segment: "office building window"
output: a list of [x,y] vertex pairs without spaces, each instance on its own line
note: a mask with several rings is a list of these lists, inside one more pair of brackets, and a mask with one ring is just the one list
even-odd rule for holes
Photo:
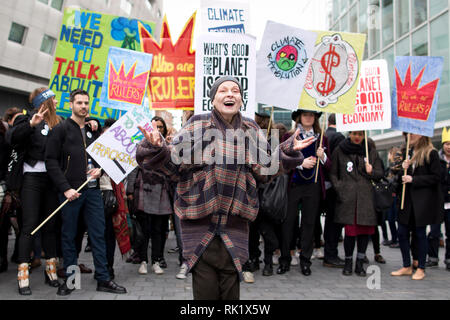
[[27,28],[24,26],[13,22],[11,25],[11,27],[9,35],[8,40],[21,44],[23,44]]
[[41,47],[40,51],[48,54],[53,55],[53,51],[55,46],[56,40],[56,39],[50,36],[46,35],[44,35],[41,45]]
[[431,0],[430,3],[430,17],[432,17],[439,13],[448,8],[448,0]]
[[450,57],[448,32],[449,28],[449,14],[447,13],[431,22],[430,26],[431,36],[431,49],[430,56],[440,56],[444,57],[444,66],[440,84],[440,92],[436,120],[439,121],[448,120],[449,118],[450,94],[442,94],[450,92],[450,72],[449,61]]
[[383,47],[387,46],[388,45],[393,42],[394,38],[393,12],[393,0],[383,0],[382,3],[382,35]]
[[50,5],[51,7],[56,9],[60,11],[62,10],[63,2],[65,0],[38,0],[38,1],[47,5],[51,4]]
[[427,42],[428,37],[427,30],[428,28],[429,27],[425,26],[414,33],[413,32],[412,39],[412,43],[413,45],[412,50],[413,56],[427,56],[428,54],[428,40]]
[[339,16],[339,11],[340,13],[339,6],[339,0],[333,0],[333,22],[335,22]]
[[399,56],[409,56],[410,54],[410,38],[408,35],[407,37],[398,42],[396,46],[396,55]]
[[412,13],[413,28],[418,26],[427,20],[427,1],[425,0],[413,0]]
[[124,11],[125,11],[127,15],[130,15],[132,10],[132,6],[133,6],[131,2],[128,0],[121,0],[120,8]]
[[51,3],[51,7],[56,9],[60,11],[62,10],[63,2],[63,0],[52,0]]
[[399,38],[405,34],[409,31],[409,1],[396,0],[396,18],[397,16],[396,23],[397,29],[396,34],[397,32],[397,38]]
[[358,32],[357,27],[358,27],[357,16],[357,5],[355,5],[351,8],[350,13],[350,26],[349,31],[355,33],[357,33]]

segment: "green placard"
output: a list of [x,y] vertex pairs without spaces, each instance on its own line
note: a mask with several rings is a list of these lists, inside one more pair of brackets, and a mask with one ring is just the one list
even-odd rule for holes
[[153,22],[115,16],[91,11],[65,8],[62,25],[57,44],[54,63],[50,80],[49,87],[56,95],[58,101],[57,114],[67,118],[71,116],[69,101],[70,92],[78,88],[86,90],[90,96],[90,116],[97,118],[102,122],[108,118],[118,119],[125,111],[107,108],[99,104],[109,48],[116,47],[140,51],[138,28],[138,20],[153,34],[156,23]]

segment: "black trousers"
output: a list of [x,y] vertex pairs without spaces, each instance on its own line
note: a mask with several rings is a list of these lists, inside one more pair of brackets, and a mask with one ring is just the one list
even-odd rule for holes
[[321,187],[319,183],[312,183],[304,185],[297,185],[293,184],[288,194],[288,209],[287,218],[282,225],[281,248],[280,264],[286,265],[290,265],[291,260],[290,247],[294,231],[296,217],[298,216],[298,207],[301,202],[302,206],[301,209],[300,232],[300,242],[301,250],[300,261],[302,265],[311,265],[311,258],[314,247],[314,234],[317,217],[320,213],[319,211]]
[[[23,184],[21,193],[22,209],[22,229],[19,238],[19,252],[18,259],[19,263],[28,263],[30,258],[30,253],[33,247],[33,237],[31,233],[41,222],[57,208],[58,204],[57,194],[47,173],[25,173],[23,179]],[[55,219],[51,219],[41,228],[42,246],[47,258],[56,257],[56,242]]]
[[166,234],[168,229],[168,225],[169,215],[163,215],[147,214],[143,212],[138,212],[136,216],[142,228],[145,238],[144,242],[138,250],[138,254],[142,261],[149,262],[148,255],[148,249],[150,238],[151,240],[151,260],[152,264],[161,260],[164,256],[164,250],[166,239]]
[[8,232],[11,226],[10,222],[9,217],[6,213],[0,224],[0,260],[5,261],[7,261],[8,237]]
[[219,236],[215,236],[209,245],[203,253],[192,270],[193,292],[193,296],[194,300],[240,300],[240,289],[239,276],[231,257],[226,248],[225,245]]
[[335,189],[331,188],[326,191],[326,213],[324,231],[324,243],[325,241],[324,250],[324,260],[335,260],[338,256],[338,248],[339,238],[342,233],[343,225],[334,222],[335,217],[336,195]]
[[180,221],[177,215],[174,213],[172,216],[173,221],[174,225],[174,229],[176,237],[176,241],[178,249],[178,255],[179,265],[181,266],[184,261],[182,249],[181,233],[180,226]]
[[272,258],[274,252],[279,246],[279,235],[281,227],[281,224],[276,224],[266,218],[262,215],[261,220],[259,227],[260,227],[260,232],[264,240],[264,261],[265,265],[269,265],[272,266],[273,262]]
[[260,226],[262,219],[262,217],[261,212],[259,212],[256,219],[252,222],[249,223],[249,259],[254,260],[259,260],[259,259],[261,255],[261,250],[259,249],[260,231]]

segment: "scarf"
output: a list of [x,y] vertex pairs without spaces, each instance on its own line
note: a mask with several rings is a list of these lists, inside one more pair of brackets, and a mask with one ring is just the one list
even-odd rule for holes
[[[350,140],[350,138],[346,138],[339,146],[344,153],[348,155],[352,154],[359,155],[365,157],[366,154],[364,145],[365,141],[363,140],[361,144],[357,145],[358,144],[353,144]],[[371,147],[369,143],[369,152],[370,154]]]
[[125,190],[123,183],[116,184],[111,179],[111,184],[118,203],[118,207],[116,211],[112,216],[113,226],[116,238],[120,251],[122,255],[126,254],[127,252],[131,250],[130,234],[128,226],[127,217],[129,212],[125,200],[126,195]]
[[[300,133],[303,138],[304,139],[309,138],[311,135],[308,130],[308,133],[299,122],[297,125],[297,129],[300,129]],[[320,134],[316,133],[313,133],[313,135],[316,139],[319,138]]]

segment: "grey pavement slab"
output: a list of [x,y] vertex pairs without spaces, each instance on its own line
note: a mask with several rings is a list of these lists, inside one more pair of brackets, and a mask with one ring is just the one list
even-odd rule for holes
[[[287,274],[268,277],[262,276],[263,262],[260,270],[255,273],[255,284],[241,283],[241,300],[409,300],[413,299],[426,300],[450,300],[450,272],[446,270],[443,261],[444,249],[440,249],[440,264],[438,268],[428,269],[426,273],[426,278],[422,281],[414,281],[409,277],[393,278],[389,273],[401,267],[401,257],[400,250],[382,246],[381,251],[387,262],[384,266],[373,262],[373,249],[370,242],[367,254],[371,264],[378,268],[381,282],[380,289],[370,289],[367,285],[370,276],[362,278],[355,275],[347,277],[342,275],[342,270],[323,267],[322,260],[313,260],[312,268],[312,275],[308,277],[302,275],[298,266],[291,266],[291,270]],[[192,278],[190,274],[186,280],[175,279],[175,275],[178,271],[178,253],[167,253],[167,250],[176,246],[173,232],[170,232],[165,251],[165,256],[168,266],[163,275],[156,275],[151,270],[150,265],[148,275],[141,275],[137,272],[139,265],[126,263],[117,249],[114,268],[116,275],[115,282],[126,287],[128,293],[123,295],[109,294],[96,291],[96,282],[93,278],[93,274],[81,274],[81,289],[74,291],[70,296],[60,297],[55,294],[57,290],[44,284],[44,266],[34,269],[31,274],[31,288],[33,293],[30,297],[19,296],[17,289],[17,266],[13,263],[9,263],[8,271],[0,274],[0,300],[188,300],[192,300]],[[83,263],[93,269],[92,255],[83,251],[80,256],[79,263]],[[8,257],[10,257],[15,236],[10,236]],[[342,242],[339,247],[341,258],[343,254]],[[83,244],[83,250],[86,242],[86,237]]]

